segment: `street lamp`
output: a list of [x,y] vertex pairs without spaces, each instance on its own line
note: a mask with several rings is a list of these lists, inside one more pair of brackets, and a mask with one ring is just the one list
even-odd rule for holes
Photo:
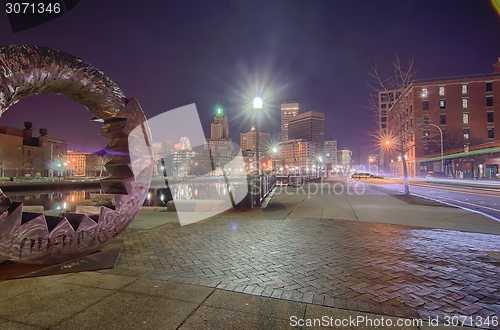
[[371,173],[371,163],[375,160],[371,157],[369,157],[368,160],[369,164],[368,171],[369,172]]
[[441,172],[444,172],[444,167],[443,150],[443,133],[441,128],[437,125],[428,123],[428,124],[425,125],[432,126],[433,126],[439,129],[440,133],[440,140],[441,158]]
[[[257,174],[260,175],[260,171],[259,144],[259,117],[260,119],[259,112],[261,111],[257,111],[256,114],[256,123],[255,127],[256,137],[256,152],[255,154],[256,156]],[[253,106],[254,110],[262,110],[262,99],[258,97],[255,97],[253,101]]]
[[276,172],[276,168],[275,170],[276,164],[276,158],[277,148],[275,147],[274,146],[272,150],[273,152],[273,172]]

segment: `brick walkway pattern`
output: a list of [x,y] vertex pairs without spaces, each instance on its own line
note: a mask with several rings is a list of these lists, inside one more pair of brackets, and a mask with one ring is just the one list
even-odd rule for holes
[[129,229],[122,234],[125,243],[117,268],[103,272],[114,274],[134,276],[212,287],[255,295],[394,316],[426,319],[437,316],[442,320],[445,315],[463,315],[477,317],[500,316],[500,262],[485,252],[499,250],[499,236],[455,231],[425,229],[403,226],[330,219],[305,219],[289,218],[282,220],[243,219],[233,220],[226,216],[183,227],[176,223],[170,223],[149,230]]

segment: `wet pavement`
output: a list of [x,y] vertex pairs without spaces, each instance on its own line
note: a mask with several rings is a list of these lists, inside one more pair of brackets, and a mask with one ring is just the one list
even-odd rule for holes
[[366,186],[362,194],[350,193],[346,189],[338,194],[310,194],[310,190],[276,193],[266,211],[255,210],[244,212],[232,211],[202,222],[182,227],[175,221],[159,221],[162,212],[149,216],[156,219],[153,226],[134,224],[122,234],[125,244],[116,268],[102,273],[128,276],[215,288],[225,291],[239,292],[251,295],[399,317],[416,318],[427,320],[431,317],[442,322],[453,316],[467,316],[466,325],[497,329],[498,326],[479,324],[478,320],[500,318],[500,236],[473,232],[498,232],[498,224],[491,220],[459,209],[430,206],[409,205]]

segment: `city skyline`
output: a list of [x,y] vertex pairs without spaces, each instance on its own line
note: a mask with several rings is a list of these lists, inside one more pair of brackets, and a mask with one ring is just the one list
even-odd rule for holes
[[[373,142],[364,132],[377,128],[367,109],[371,66],[377,63],[381,72],[390,74],[391,61],[397,52],[402,60],[414,57],[419,79],[485,73],[491,72],[491,66],[500,54],[500,47],[496,42],[500,33],[500,19],[490,2],[453,2],[389,1],[383,5],[370,2],[355,4],[331,1],[318,1],[303,3],[296,1],[255,2],[221,1],[190,6],[179,2],[161,4],[159,8],[137,7],[130,3],[111,1],[100,4],[82,3],[60,18],[34,28],[13,34],[6,20],[0,20],[0,28],[4,31],[0,43],[45,45],[71,53],[93,64],[116,82],[128,96],[137,98],[149,119],[162,112],[192,103],[196,103],[206,137],[210,137],[210,124],[218,107],[222,107],[230,119],[232,140],[238,142],[238,134],[253,125],[244,113],[247,106],[255,96],[261,96],[267,105],[268,117],[263,121],[262,130],[272,132],[279,140],[280,124],[280,103],[293,99],[301,105],[301,112],[319,111],[326,113],[325,138],[338,140],[339,149],[351,149],[355,156],[364,152],[363,147]],[[71,143],[69,148],[84,151],[89,148],[102,149],[109,140],[97,137],[100,128],[78,104],[59,96],[34,96],[22,101],[0,117],[0,125],[18,127],[25,121],[31,121],[55,134]],[[426,24],[407,22],[408,15],[425,18]],[[89,16],[99,23],[91,25],[87,24]]]

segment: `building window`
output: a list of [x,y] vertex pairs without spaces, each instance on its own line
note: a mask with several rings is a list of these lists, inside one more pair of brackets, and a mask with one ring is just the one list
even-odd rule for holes
[[429,103],[426,99],[426,101],[422,101],[422,106],[423,110],[429,110]]
[[422,97],[424,97],[424,98],[428,97],[428,88],[422,88]]
[[463,98],[462,101],[462,108],[464,108],[464,109],[469,107],[468,98]]
[[446,109],[446,105],[445,100],[440,100],[439,103],[440,109],[442,110]]
[[446,125],[446,114],[441,114],[440,117],[440,125]]
[[425,124],[429,124],[429,117],[427,116],[423,116],[423,123]]
[[487,107],[492,107],[493,105],[493,96],[488,96],[487,95],[486,100]]
[[494,121],[494,112],[490,111],[488,112],[487,113],[487,122],[489,123],[493,123]]
[[386,128],[386,124],[384,122],[381,126],[382,128]]
[[440,86],[439,89],[439,95],[441,96],[445,96],[445,88],[444,86]]
[[382,117],[383,116],[387,115],[387,111],[386,110],[382,110],[381,113]]
[[488,134],[488,138],[494,138],[494,128],[490,127],[488,129],[487,127]]
[[469,139],[470,134],[470,130],[469,128],[465,128],[464,130],[463,128],[463,138],[465,139]]
[[27,154],[28,158],[30,155],[30,151],[28,149]]
[[463,113],[462,116],[462,120],[463,124],[469,124],[469,113]]
[[429,136],[429,130],[424,130],[423,133],[424,138],[425,137]]
[[387,120],[386,121],[387,118],[386,117],[382,117],[381,120],[382,122],[386,122]]
[[467,94],[468,92],[468,85],[466,84],[462,84],[462,94]]
[[446,132],[447,134],[446,130],[442,130],[442,138],[444,142],[446,139],[446,135],[447,137]]
[[493,87],[492,82],[486,82],[486,92],[491,92],[493,91]]
[[388,108],[387,107],[387,105],[388,104],[385,103],[381,104],[381,108],[384,109]]

